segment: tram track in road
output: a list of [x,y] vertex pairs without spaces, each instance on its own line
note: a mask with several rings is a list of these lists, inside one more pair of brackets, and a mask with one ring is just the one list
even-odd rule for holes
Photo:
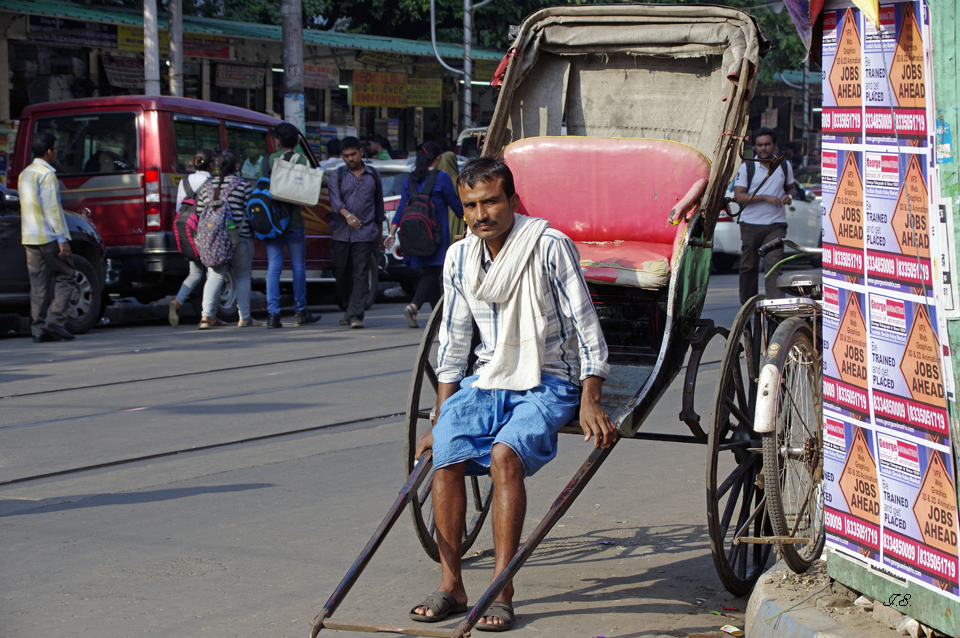
[[249,437],[228,441],[133,457],[24,477],[0,481],[0,487],[24,483],[114,467],[141,462],[241,445],[337,428],[404,416],[405,412],[397,412],[326,424]]
[[[393,412],[372,416],[253,436],[160,452],[82,466],[0,481],[0,487],[20,484],[136,463],[213,450],[293,436],[318,432],[348,426],[374,422],[404,416],[406,412]],[[147,407],[120,410],[108,414],[114,414],[160,408],[167,406],[145,406]],[[47,424],[47,422],[0,428],[0,431]],[[375,377],[409,373],[405,370],[371,375]],[[104,415],[91,415],[58,420],[63,421],[93,418]],[[700,367],[718,365],[720,360],[701,362]],[[331,355],[316,357],[310,357],[293,360],[299,361],[323,358]],[[395,349],[393,348],[378,348],[371,351]],[[345,380],[339,380],[321,384],[337,383]],[[270,364],[256,364],[252,367]],[[215,397],[220,400],[225,397]],[[399,348],[408,346],[395,346]],[[681,370],[686,369],[686,364]]]
[[104,388],[122,385],[126,385],[182,378],[221,372],[233,372],[248,369],[296,363],[314,360],[318,360],[396,350],[420,346],[419,342],[403,344],[304,357],[300,357],[280,360],[217,368],[150,377],[114,381],[96,384],[81,385],[5,395],[0,396],[1,400],[69,392],[73,391]]

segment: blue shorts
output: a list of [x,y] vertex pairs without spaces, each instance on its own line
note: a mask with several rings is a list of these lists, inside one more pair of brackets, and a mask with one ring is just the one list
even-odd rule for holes
[[573,418],[580,400],[581,391],[579,387],[548,374],[541,374],[541,385],[523,392],[504,390],[486,390],[470,387],[477,375],[461,380],[460,389],[443,404],[438,422],[433,429],[433,460],[435,467],[440,468],[467,461],[466,474],[471,475],[489,474],[492,446],[497,443],[507,444],[522,461],[525,476],[531,476],[556,456],[558,430]]

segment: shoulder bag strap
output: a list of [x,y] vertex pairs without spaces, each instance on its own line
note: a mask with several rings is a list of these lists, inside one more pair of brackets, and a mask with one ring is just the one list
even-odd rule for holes
[[185,199],[195,199],[196,194],[194,189],[190,183],[189,179],[190,175],[184,176],[184,187]]

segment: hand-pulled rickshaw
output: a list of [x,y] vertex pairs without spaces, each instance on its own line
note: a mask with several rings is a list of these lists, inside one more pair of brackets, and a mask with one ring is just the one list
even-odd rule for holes
[[[771,544],[739,542],[769,533],[767,518],[756,514],[762,496],[756,482],[762,468],[761,440],[751,426],[756,378],[743,369],[744,330],[732,332],[700,317],[707,289],[714,227],[738,161],[760,57],[765,42],[753,19],[740,11],[720,6],[619,5],[544,9],[525,20],[494,81],[502,89],[483,147],[484,155],[502,155],[513,171],[523,214],[544,218],[574,240],[610,352],[611,374],[604,384],[604,406],[622,438],[705,444],[708,453],[706,491],[711,548],[719,574],[726,588],[739,596],[749,591],[768,560]],[[439,561],[431,504],[432,467],[428,454],[414,462],[417,439],[429,426],[438,383],[434,369],[442,308],[437,307],[426,326],[413,372],[406,415],[405,466],[408,477],[392,509],[313,623],[313,638],[324,628],[446,637],[449,630],[333,620],[332,615],[408,504],[417,534],[428,556]],[[616,447],[594,448],[512,560],[451,635],[465,637]],[[704,425],[692,406],[703,350],[717,337],[728,340],[709,422]],[[690,435],[640,432],[640,426],[686,363],[680,419],[689,426]],[[491,483],[488,477],[467,477],[468,509],[462,548],[465,553],[476,539],[490,507]],[[583,434],[576,419],[560,431]]]

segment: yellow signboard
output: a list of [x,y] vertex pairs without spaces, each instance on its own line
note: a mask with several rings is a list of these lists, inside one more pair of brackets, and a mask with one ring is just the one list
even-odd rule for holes
[[[144,52],[144,29],[140,27],[121,25],[117,25],[117,48],[123,50],[140,52]],[[161,55],[168,55],[169,51],[169,35],[167,31],[159,31],[159,47]]]
[[408,79],[406,74],[364,71],[356,70],[353,74],[353,106],[407,107],[407,85]]
[[414,107],[440,107],[442,98],[442,89],[443,83],[441,78],[408,78],[407,83],[407,106]]

